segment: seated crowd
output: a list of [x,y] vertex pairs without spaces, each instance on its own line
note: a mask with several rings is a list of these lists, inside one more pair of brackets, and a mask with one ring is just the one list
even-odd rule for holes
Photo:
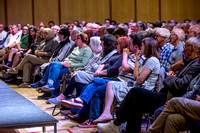
[[[78,122],[78,127],[96,127],[103,132],[108,133],[120,133],[120,128],[122,123],[126,123],[126,133],[140,133],[141,129],[142,117],[144,113],[156,114],[155,121],[150,127],[147,132],[154,133],[171,133],[188,130],[192,132],[199,132],[200,126],[200,62],[200,22],[185,20],[182,24],[173,19],[168,22],[145,23],[141,21],[135,22],[131,19],[129,23],[122,23],[118,24],[110,19],[105,19],[105,24],[95,23],[87,23],[85,20],[80,23],[76,20],[72,23],[66,23],[59,26],[55,25],[53,21],[49,22],[48,29],[42,21],[39,26],[15,24],[9,25],[7,31],[4,30],[4,25],[0,23],[0,68],[3,75],[1,79],[8,83],[15,83],[21,88],[35,88],[44,94],[38,97],[38,99],[46,99],[48,104],[61,104],[66,109],[61,111],[62,114]],[[64,92],[59,91],[63,82],[67,83]],[[67,78],[67,81],[63,81],[63,77]],[[71,97],[75,94],[75,98]],[[116,109],[116,102],[118,106]]]

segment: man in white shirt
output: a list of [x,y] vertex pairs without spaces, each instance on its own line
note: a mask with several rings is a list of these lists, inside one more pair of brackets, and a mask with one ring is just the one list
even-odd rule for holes
[[6,37],[7,33],[4,29],[4,25],[2,24],[0,24],[0,42],[2,42],[5,37]]
[[[5,52],[8,53],[9,53],[10,48],[12,48],[16,46],[20,41],[21,37],[21,34],[18,33],[18,28],[16,24],[13,24],[11,30],[12,28],[11,34],[9,34],[6,40],[1,47],[1,48],[5,48]],[[2,61],[7,58],[7,54],[6,54],[0,58],[0,61]]]

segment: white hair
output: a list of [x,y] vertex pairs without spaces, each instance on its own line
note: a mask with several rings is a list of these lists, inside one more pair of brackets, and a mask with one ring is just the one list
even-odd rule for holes
[[91,49],[95,50],[97,52],[101,52],[102,50],[102,46],[100,45],[101,41],[100,42],[100,37],[91,37],[90,40],[90,45]]
[[185,33],[182,29],[176,28],[172,30],[177,36],[180,41],[184,41],[185,39]]
[[168,29],[164,28],[157,28],[156,31],[156,33],[165,38],[166,38],[165,41],[167,41],[168,43],[170,35],[170,31]]

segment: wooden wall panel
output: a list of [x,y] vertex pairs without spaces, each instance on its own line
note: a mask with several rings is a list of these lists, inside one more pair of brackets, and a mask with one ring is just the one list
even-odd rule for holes
[[136,20],[135,19],[135,0],[112,0],[112,7],[111,5],[112,9],[111,8],[112,12],[112,19],[117,21],[119,23],[123,23],[128,22],[132,19]]
[[173,18],[178,20],[182,23],[185,18],[197,21],[196,20],[200,19],[200,13],[199,9],[200,1],[198,0],[166,0],[161,0],[161,20],[167,21]]
[[55,24],[59,25],[59,15],[58,4],[58,0],[34,0],[34,6],[35,26],[39,26],[38,25],[41,21],[45,23],[46,26],[48,26],[48,22],[51,20],[55,22]]
[[30,0],[7,0],[7,10],[8,26],[9,24],[18,23],[22,23],[22,25],[27,24],[32,24],[32,1]]
[[61,5],[61,23],[69,22],[71,23],[75,20],[80,20],[78,21],[84,20],[86,19],[85,8],[85,0],[62,0],[60,1]]
[[110,5],[109,0],[86,0],[86,21],[90,22],[94,22],[94,21],[102,23],[104,23],[104,21],[106,18],[110,18]]
[[0,0],[0,14],[1,12],[0,19],[0,23],[6,25],[5,17],[5,13],[4,0]]
[[137,0],[136,3],[137,16],[136,20],[138,21],[151,22],[155,22],[155,21],[159,20],[159,0]]

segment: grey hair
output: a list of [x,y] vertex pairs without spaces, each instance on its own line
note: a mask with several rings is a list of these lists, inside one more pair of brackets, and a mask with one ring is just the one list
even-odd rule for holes
[[82,29],[78,27],[74,27],[76,28],[72,29],[76,31],[76,34],[81,33],[82,33]]
[[165,41],[168,42],[169,42],[170,32],[168,29],[164,28],[158,28],[156,31],[156,33],[165,38],[166,38]]
[[97,52],[102,52],[102,46],[100,45],[101,41],[100,42],[100,37],[91,37],[90,40],[90,47],[96,51]]
[[182,29],[176,28],[172,30],[178,37],[178,38],[180,41],[184,41],[185,39],[185,33]]
[[192,45],[196,48],[195,49],[197,53],[200,47],[200,42],[197,37],[190,37],[186,42],[186,44],[191,45]]

